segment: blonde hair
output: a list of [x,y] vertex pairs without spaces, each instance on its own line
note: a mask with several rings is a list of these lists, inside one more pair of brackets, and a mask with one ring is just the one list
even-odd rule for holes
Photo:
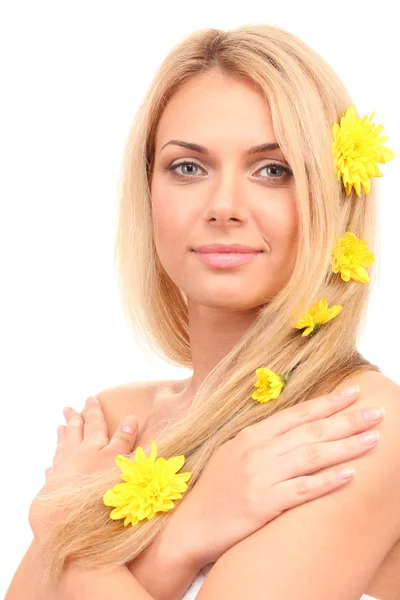
[[[180,41],[162,62],[137,112],[126,144],[119,186],[119,208],[115,252],[123,307],[139,343],[143,340],[148,346],[175,365],[191,368],[187,303],[184,295],[169,277],[158,259],[153,239],[150,186],[154,157],[155,133],[161,114],[175,91],[193,77],[212,70],[256,84],[270,107],[276,138],[294,174],[298,205],[299,229],[297,259],[289,281],[269,302],[261,306],[254,322],[231,351],[215,367],[203,381],[186,416],[164,430],[157,440],[158,456],[168,457],[183,454],[185,459],[184,471],[192,472],[187,491],[194,485],[214,451],[247,427],[281,410],[332,390],[347,377],[365,370],[381,370],[360,355],[356,348],[357,336],[366,314],[370,285],[343,281],[338,274],[333,274],[330,259],[335,237],[351,230],[374,250],[376,217],[375,188],[374,181],[368,197],[346,196],[342,183],[336,180],[333,164],[331,127],[353,103],[341,80],[323,58],[294,35],[274,25],[244,25],[234,30],[206,29],[194,32]],[[161,513],[132,527],[109,518],[110,509],[101,502],[105,491],[120,481],[120,469],[115,465],[107,471],[91,475],[59,493],[48,493],[41,501],[65,508],[65,519],[56,526],[43,547],[47,569],[43,582],[57,581],[65,561],[72,559],[80,566],[104,568],[128,563],[140,555],[167,523],[173,512]],[[341,304],[344,308],[340,315],[321,328],[316,336],[304,337],[292,325],[314,302],[326,296],[330,304]],[[256,368],[264,366],[284,375],[297,364],[296,370],[278,400],[264,404],[252,400]]]

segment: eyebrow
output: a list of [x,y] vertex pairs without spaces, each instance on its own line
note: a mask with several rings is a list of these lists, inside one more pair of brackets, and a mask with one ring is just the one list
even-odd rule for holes
[[[197,144],[183,141],[179,140],[170,140],[161,148],[160,152],[167,146],[170,144],[177,145],[188,149],[205,155],[209,155],[210,153],[209,149],[204,146]],[[264,143],[264,144],[253,146],[246,151],[246,155],[253,155],[277,149],[280,150],[280,147],[278,143]]]

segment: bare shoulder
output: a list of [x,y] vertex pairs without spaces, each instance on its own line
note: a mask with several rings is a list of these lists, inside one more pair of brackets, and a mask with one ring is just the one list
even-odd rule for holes
[[137,443],[144,443],[143,434],[147,435],[154,427],[159,428],[162,424],[162,420],[177,412],[179,391],[187,384],[185,380],[155,380],[151,381],[140,381],[125,383],[107,388],[95,394],[101,405],[108,428],[110,438],[124,418],[130,414],[135,415],[138,421],[138,430]]
[[356,402],[344,410],[351,411],[358,407],[362,408],[373,403],[385,409],[391,419],[392,424],[398,427],[400,423],[400,385],[382,373],[375,371],[364,371],[364,372],[352,375],[348,377],[338,385],[335,389],[341,389],[350,385],[358,384],[360,387],[360,392],[359,397]]
[[376,392],[377,391],[383,391],[391,397],[393,393],[396,397],[400,390],[400,385],[382,373],[380,372],[370,370],[354,374],[346,378],[338,387],[338,389],[354,384],[359,384],[363,396],[367,396]]
[[[342,411],[349,413],[357,409],[363,409],[376,406],[384,409],[385,413],[384,420],[373,428],[380,433],[380,440],[378,446],[371,452],[351,461],[356,468],[360,481],[351,487],[361,486],[361,480],[364,479],[365,492],[372,492],[372,477],[368,477],[368,473],[372,474],[373,470],[376,469],[376,480],[375,484],[379,483],[381,490],[390,490],[390,496],[398,501],[400,497],[400,480],[398,476],[400,465],[400,439],[398,433],[400,426],[400,385],[385,375],[375,371],[366,371],[349,377],[336,388],[340,389],[348,385],[356,384],[360,385],[360,393],[356,401]],[[396,529],[400,540],[400,516],[396,507],[392,518],[396,520]],[[350,490],[342,490],[343,495]]]
[[150,414],[153,402],[156,394],[165,383],[162,381],[139,381],[135,382],[125,383],[107,388],[95,394],[101,405],[108,428],[109,437],[111,437],[123,419],[130,414],[134,414],[138,420],[138,438],[146,425],[147,421]]

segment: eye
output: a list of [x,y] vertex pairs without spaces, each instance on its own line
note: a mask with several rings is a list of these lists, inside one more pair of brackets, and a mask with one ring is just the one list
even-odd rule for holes
[[179,179],[187,179],[187,178],[195,176],[194,174],[189,171],[189,173],[185,175],[177,172],[176,169],[188,166],[202,169],[202,168],[198,163],[191,161],[182,161],[180,162],[166,167],[166,170],[172,173],[174,177],[176,177]]
[[[267,177],[267,179],[271,179],[276,180],[279,182],[283,181],[285,178],[285,176],[289,178],[293,176],[292,170],[278,163],[270,163],[265,165],[256,171],[257,172],[261,171],[265,169],[269,169],[274,176],[272,177]],[[285,174],[275,176],[277,171]]]
[[[166,171],[171,172],[173,176],[180,180],[196,178],[196,174],[192,172],[194,168],[204,170],[196,161],[180,161],[179,163],[173,164],[166,167]],[[289,178],[293,176],[291,169],[278,163],[273,162],[265,165],[259,168],[256,173],[265,169],[269,169],[273,176],[267,177],[262,177],[260,178],[280,183],[284,181],[286,177]],[[182,167],[193,167],[188,173],[178,173],[177,170]],[[276,175],[277,171],[283,173],[280,175]]]

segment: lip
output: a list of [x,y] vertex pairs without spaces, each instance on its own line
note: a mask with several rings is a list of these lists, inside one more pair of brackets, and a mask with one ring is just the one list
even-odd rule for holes
[[246,245],[238,243],[228,244],[214,243],[200,246],[193,249],[194,252],[199,253],[230,253],[228,254],[237,253],[243,254],[250,253],[257,253],[262,252],[262,250]]
[[222,268],[229,268],[249,262],[261,254],[261,251],[243,252],[203,252],[193,251],[194,254],[203,262],[211,266]]

